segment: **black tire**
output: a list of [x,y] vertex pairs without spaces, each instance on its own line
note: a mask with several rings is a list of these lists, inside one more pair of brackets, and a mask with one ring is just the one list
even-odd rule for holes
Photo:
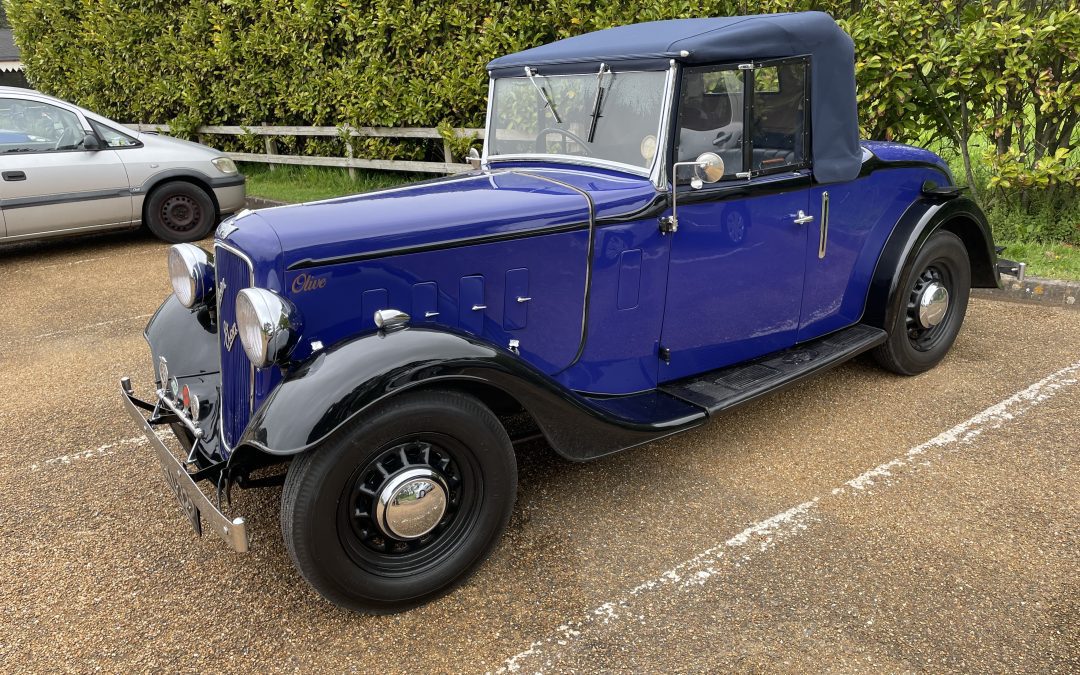
[[[886,327],[889,333],[888,340],[873,351],[876,360],[883,368],[902,375],[915,375],[933,368],[944,358],[958,335],[966,312],[970,289],[971,271],[968,253],[962,241],[951,232],[939,231],[932,235],[915,255],[899,285],[892,309],[894,317],[891,325]],[[930,327],[920,324],[918,301],[927,285],[937,283],[948,291],[947,310],[938,323]]]
[[205,238],[216,224],[218,219],[217,209],[213,200],[207,192],[194,184],[183,181],[170,181],[154,188],[146,200],[143,217],[144,222],[153,234],[167,242],[176,243],[192,242]]
[[[487,556],[507,526],[516,498],[517,474],[516,459],[508,436],[493,413],[473,397],[455,392],[429,391],[395,397],[354,421],[324,444],[296,458],[289,469],[282,496],[281,522],[286,548],[303,578],[328,600],[349,610],[381,614],[403,611],[443,595],[465,580]],[[376,514],[379,499],[404,472],[416,468],[440,472],[447,502],[434,530],[418,538],[400,541]],[[423,503],[425,493],[420,490],[418,504]]]

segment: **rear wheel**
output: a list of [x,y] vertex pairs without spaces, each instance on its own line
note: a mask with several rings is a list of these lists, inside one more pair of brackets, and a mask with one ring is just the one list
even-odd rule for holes
[[214,202],[206,192],[194,184],[182,181],[172,181],[156,187],[147,198],[144,213],[144,221],[147,226],[157,237],[172,243],[179,243],[196,241],[205,237],[217,223],[217,212]]
[[950,349],[962,325],[968,302],[971,274],[969,257],[962,241],[951,232],[939,231],[932,235],[918,252],[899,286],[893,309],[894,318],[891,326],[887,326],[889,339],[874,351],[875,358],[882,367],[899,374],[912,375],[927,371],[937,365]]
[[297,458],[290,467],[282,497],[282,528],[287,550],[300,573],[322,596],[343,607],[368,613],[389,613],[408,609],[444,594],[466,578],[489,553],[508,523],[516,495],[516,461],[510,441],[495,415],[473,397],[451,392],[424,392],[393,399],[351,425],[328,443]]

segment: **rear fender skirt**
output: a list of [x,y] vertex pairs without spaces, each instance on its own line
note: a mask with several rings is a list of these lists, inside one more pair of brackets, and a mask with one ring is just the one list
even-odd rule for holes
[[532,417],[554,450],[567,459],[583,461],[660,438],[704,423],[705,412],[697,409],[657,406],[676,413],[645,422],[617,415],[620,408],[609,401],[591,401],[565,388],[512,353],[471,335],[441,330],[410,328],[396,331],[367,334],[322,351],[291,368],[254,415],[240,443],[271,455],[285,456],[311,450],[370,407],[391,396],[423,387],[460,388],[482,387],[521,405]]
[[972,286],[982,288],[999,288],[1000,281],[996,266],[997,258],[989,225],[979,207],[970,199],[962,196],[943,200],[924,197],[913,203],[904,214],[892,232],[878,260],[868,291],[861,322],[873,326],[883,328],[892,325],[896,309],[893,299],[914,255],[932,234],[940,229],[950,231],[960,237],[968,251],[972,269]]
[[168,370],[171,376],[182,377],[212,373],[220,371],[220,361],[216,328],[208,307],[186,308],[177,299],[175,295],[170,294],[147,324],[144,335],[151,349],[156,379],[158,370],[159,357],[165,356],[168,364]]

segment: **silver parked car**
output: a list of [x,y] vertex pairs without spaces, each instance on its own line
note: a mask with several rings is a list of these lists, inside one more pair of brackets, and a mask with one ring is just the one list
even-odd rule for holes
[[28,89],[0,86],[0,242],[136,227],[143,222],[157,236],[169,242],[187,242],[204,238],[223,216],[243,208],[246,182],[233,161],[217,150],[179,139],[131,131],[124,126],[76,106]]

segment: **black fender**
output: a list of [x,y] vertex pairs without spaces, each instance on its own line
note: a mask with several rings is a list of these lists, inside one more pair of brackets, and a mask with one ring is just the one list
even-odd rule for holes
[[160,356],[167,359],[169,372],[172,376],[183,377],[220,372],[220,351],[218,345],[217,330],[208,306],[185,308],[174,295],[170,294],[149,321],[144,331],[144,336],[150,347],[156,376]]
[[970,198],[959,196],[943,199],[924,196],[913,203],[905,212],[893,230],[878,260],[869,286],[863,314],[862,323],[886,329],[893,324],[896,310],[894,301],[900,283],[921,247],[935,231],[944,230],[954,233],[964,242],[971,264],[972,286],[982,288],[1000,288],[1000,280],[997,269],[997,257],[990,228],[982,211]]
[[625,397],[592,400],[564,387],[513,353],[471,335],[449,330],[406,328],[394,331],[365,334],[317,353],[290,369],[253,416],[239,444],[273,455],[294,455],[314,448],[370,407],[391,396],[424,387],[457,389],[480,395],[488,403],[516,404],[527,410],[553,449],[568,460],[583,461],[660,438],[702,424],[707,416],[703,410],[657,391]]

